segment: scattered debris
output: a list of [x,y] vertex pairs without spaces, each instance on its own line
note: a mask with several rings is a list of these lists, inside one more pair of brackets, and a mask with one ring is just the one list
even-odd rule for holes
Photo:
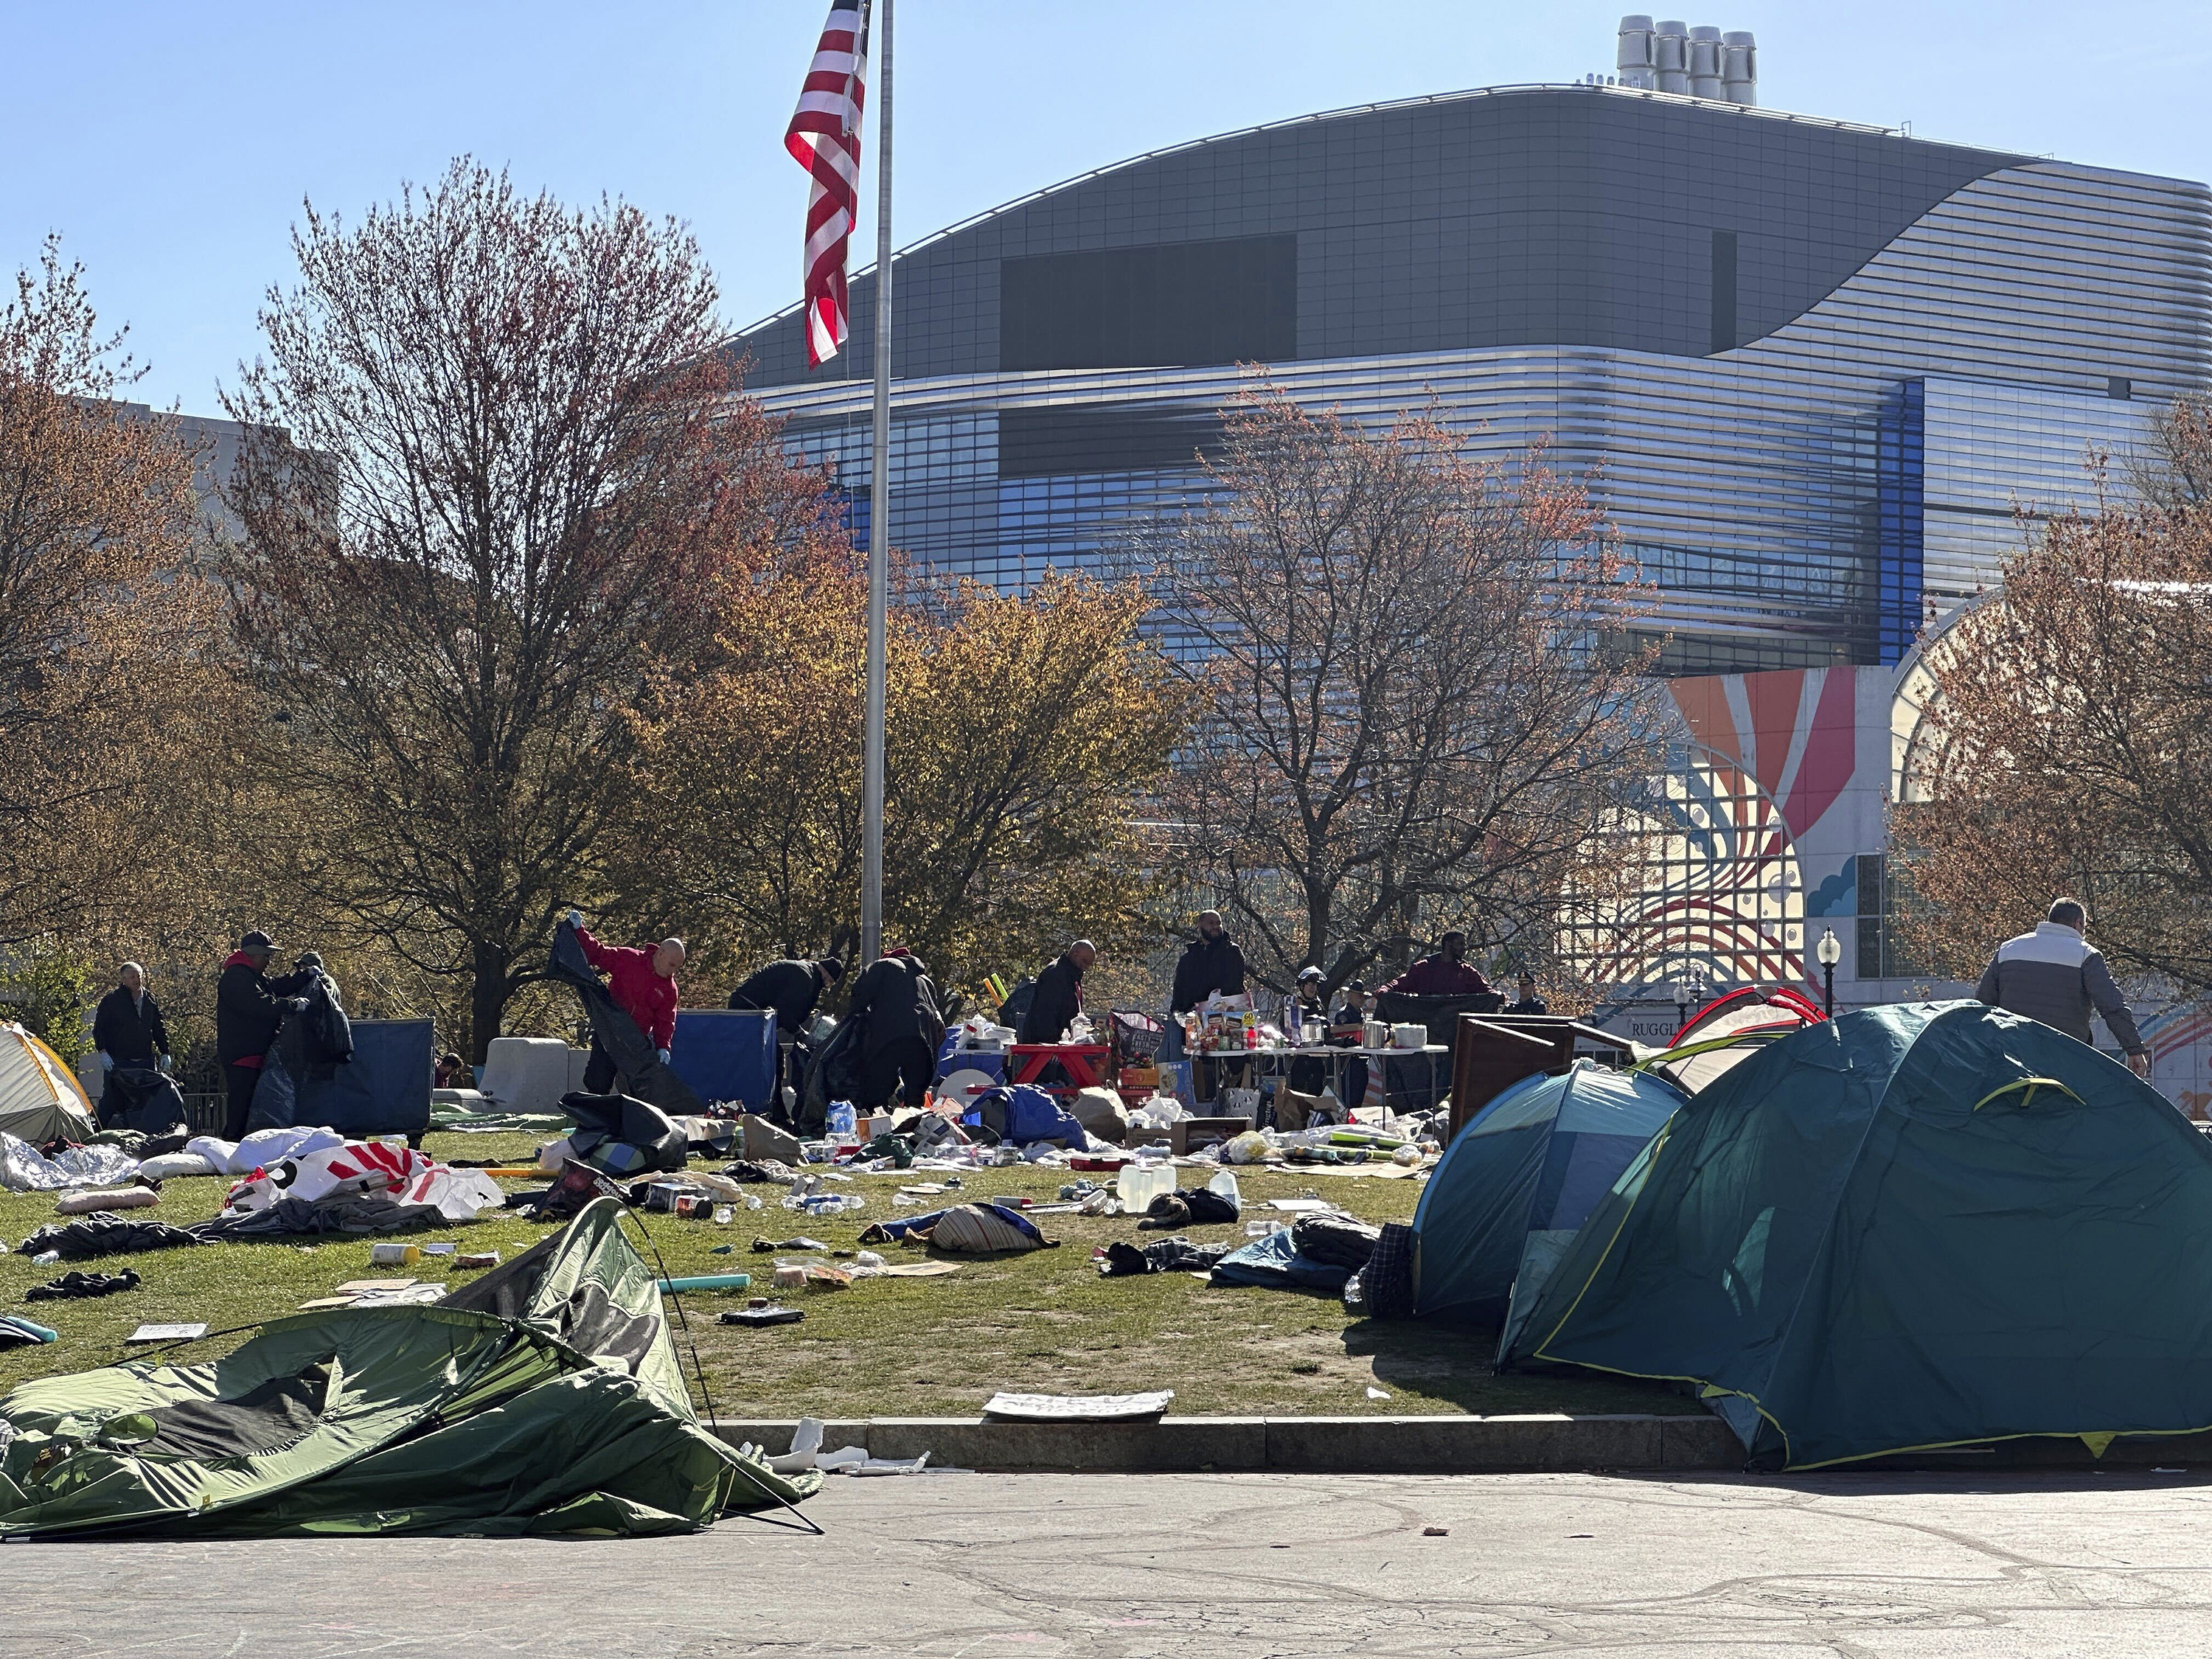
[[1162,1415],[1176,1395],[1172,1389],[1123,1395],[1056,1396],[1000,1392],[993,1395],[983,1407],[984,1417],[1042,1422],[1110,1421],[1156,1419]]
[[23,1297],[26,1302],[97,1297],[137,1288],[143,1281],[135,1271],[127,1268],[116,1274],[102,1274],[73,1271],[46,1283],[31,1287]]
[[195,1340],[205,1334],[209,1328],[204,1322],[191,1322],[141,1324],[125,1340],[128,1344],[178,1341]]
[[1390,1394],[1370,1385],[1365,1390],[1367,1399],[1375,1401],[1387,1401],[1393,1397]]
[[1442,1527],[1431,1526],[1424,1528],[1422,1535],[1429,1537],[1443,1537],[1449,1535],[1449,1528]]

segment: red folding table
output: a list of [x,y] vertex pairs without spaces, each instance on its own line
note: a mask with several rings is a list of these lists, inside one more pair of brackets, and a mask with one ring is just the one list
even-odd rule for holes
[[[1114,1088],[1110,1044],[1063,1044],[1013,1043],[1007,1048],[1006,1082],[1011,1085],[1025,1084],[1041,1087],[1064,1099],[1085,1087]],[[1047,1085],[1038,1081],[1050,1065],[1056,1060],[1064,1070],[1069,1083]]]

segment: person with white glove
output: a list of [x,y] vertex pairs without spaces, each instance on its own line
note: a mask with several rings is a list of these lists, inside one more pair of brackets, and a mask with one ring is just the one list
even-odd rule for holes
[[118,970],[117,986],[102,998],[95,1012],[92,1038],[104,1073],[119,1065],[137,1068],[155,1067],[158,1062],[166,1070],[171,1048],[161,1009],[145,986],[144,969],[136,962],[125,962]]
[[[608,975],[607,994],[653,1043],[658,1060],[664,1066],[670,1061],[679,994],[675,975],[685,958],[684,941],[671,937],[649,946],[629,947],[604,945],[582,927],[578,913],[572,908],[568,915],[589,964]],[[604,1094],[612,1089],[617,1078],[617,1066],[595,1037],[583,1081],[586,1091]]]

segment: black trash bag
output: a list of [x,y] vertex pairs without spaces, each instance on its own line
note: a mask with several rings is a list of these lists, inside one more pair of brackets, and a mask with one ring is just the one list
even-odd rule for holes
[[1331,1212],[1297,1216],[1291,1227],[1291,1243],[1297,1255],[1327,1265],[1357,1270],[1366,1265],[1380,1237],[1381,1229],[1346,1214]]
[[350,1060],[355,1043],[335,981],[317,965],[309,963],[310,981],[301,995],[307,1006],[303,1012],[287,1013],[264,1059],[262,1078],[256,1085],[247,1132],[299,1126],[302,1100],[312,1090],[333,1079],[338,1066]]
[[793,1130],[802,1139],[818,1139],[825,1133],[828,1106],[832,1100],[854,1100],[859,1094],[860,1066],[868,1021],[865,1014],[844,1020],[816,1051],[807,1069]]
[[451,1228],[453,1224],[437,1206],[394,1203],[382,1195],[336,1194],[316,1201],[286,1196],[262,1210],[225,1213],[191,1226],[189,1231],[204,1242],[299,1236],[375,1234],[418,1228]]
[[688,1158],[687,1137],[662,1110],[644,1100],[623,1095],[600,1095],[578,1091],[562,1097],[562,1109],[579,1126],[568,1137],[571,1158],[592,1168],[617,1176],[684,1170]]
[[117,1274],[100,1274],[74,1271],[27,1290],[23,1298],[27,1302],[46,1300],[97,1297],[137,1288],[143,1281],[135,1271],[126,1268]]
[[631,1017],[617,1006],[586,957],[573,927],[564,916],[555,930],[549,968],[550,976],[576,989],[597,1042],[614,1064],[622,1091],[672,1116],[704,1115],[705,1106],[693,1090],[671,1067],[659,1061],[656,1048]]
[[20,1252],[29,1258],[52,1249],[64,1261],[83,1261],[103,1256],[198,1245],[204,1242],[191,1232],[158,1221],[127,1219],[110,1212],[97,1212],[64,1224],[49,1224],[24,1240]]
[[152,1066],[118,1065],[106,1074],[98,1108],[98,1120],[103,1127],[128,1129],[143,1134],[167,1134],[190,1121],[184,1097],[174,1080]]

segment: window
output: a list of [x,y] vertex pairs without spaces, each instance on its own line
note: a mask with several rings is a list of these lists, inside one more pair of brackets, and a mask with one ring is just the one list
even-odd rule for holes
[[1000,369],[1008,370],[1222,365],[1295,359],[1297,350],[1297,237],[1282,234],[1009,258],[1000,261]]
[[1886,854],[1862,854],[1856,858],[1856,975],[1861,980],[1883,980],[1926,976],[1929,971],[1899,935],[1895,922],[1908,914],[1914,901],[1908,878],[1890,866]]

